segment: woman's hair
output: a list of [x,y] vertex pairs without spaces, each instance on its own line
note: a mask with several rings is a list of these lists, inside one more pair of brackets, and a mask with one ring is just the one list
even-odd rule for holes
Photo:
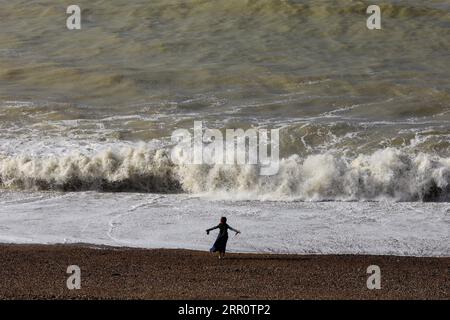
[[220,223],[226,223],[227,222],[227,218],[225,217],[221,217],[220,221],[222,222]]

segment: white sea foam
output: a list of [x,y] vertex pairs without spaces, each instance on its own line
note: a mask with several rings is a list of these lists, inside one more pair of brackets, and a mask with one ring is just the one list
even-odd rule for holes
[[167,149],[152,150],[144,146],[123,148],[118,150],[109,149],[93,154],[74,153],[61,156],[34,156],[20,155],[0,157],[0,181],[3,188],[30,190],[66,190],[76,191],[87,190],[110,191],[169,192],[184,192],[192,194],[201,194],[216,198],[231,198],[269,200],[296,200],[313,201],[336,200],[370,200],[389,199],[399,201],[448,201],[450,197],[450,159],[423,153],[414,154],[394,148],[381,149],[371,154],[361,154],[353,158],[347,158],[331,153],[316,154],[305,157],[294,155],[281,160],[279,174],[272,176],[260,176],[258,168],[252,165],[174,165],[170,159]]
[[208,250],[214,240],[214,235],[206,235],[205,230],[215,224],[220,216],[227,216],[230,224],[243,232],[235,238],[231,233],[227,249],[234,252],[321,254],[367,254],[433,256],[450,256],[448,214],[450,207],[448,203],[341,202],[305,202],[211,201],[183,195],[78,192],[74,193],[60,193],[0,192],[0,243],[83,243],[119,246],[153,248],[180,248],[200,250]]

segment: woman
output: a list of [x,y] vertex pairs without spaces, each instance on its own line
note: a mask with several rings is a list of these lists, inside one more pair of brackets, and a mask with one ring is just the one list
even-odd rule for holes
[[226,223],[227,222],[227,218],[225,217],[221,217],[219,225],[216,226],[212,228],[206,230],[206,231],[209,236],[209,232],[215,229],[219,229],[219,233],[217,238],[213,246],[210,250],[210,252],[218,252],[218,256],[220,260],[221,259],[225,256],[226,247],[228,239],[228,229],[232,230],[233,231],[237,234],[241,233],[241,232],[233,228]]

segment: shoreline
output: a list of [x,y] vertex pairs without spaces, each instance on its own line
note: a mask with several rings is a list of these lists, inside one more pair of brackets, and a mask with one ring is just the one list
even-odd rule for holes
[[[148,248],[136,246],[137,247],[129,246],[117,246],[106,244],[100,244],[85,242],[57,243],[16,243],[0,242],[0,248],[5,246],[18,247],[74,247],[82,249],[122,251],[130,250],[155,251],[183,251],[211,255],[209,250],[205,250],[184,248],[168,248],[162,247]],[[428,258],[435,259],[450,259],[450,256],[440,255],[419,256],[413,255],[383,254],[359,253],[356,254],[352,253],[341,253],[337,254],[329,253],[316,253],[312,252],[304,253],[264,252],[247,252],[235,251],[227,248],[226,255],[235,255],[274,256],[287,257],[291,256],[306,257],[349,257],[353,256],[358,257],[371,257],[402,258],[415,258],[424,259]]]
[[[387,299],[448,299],[450,283],[449,275],[450,257],[419,257],[352,255],[305,255],[244,253],[229,253],[223,261],[206,252],[180,249],[153,249],[114,247],[82,244],[45,245],[15,244],[0,244],[0,299],[201,299]],[[67,290],[66,281],[69,276],[66,272],[69,265],[78,265],[81,270],[81,290]],[[367,268],[371,265],[378,265],[381,270],[381,290],[367,290]]]

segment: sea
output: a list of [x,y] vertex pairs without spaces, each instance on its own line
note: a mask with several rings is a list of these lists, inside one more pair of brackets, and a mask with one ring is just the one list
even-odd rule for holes
[[[366,254],[431,256],[450,256],[450,0],[204,0],[12,1],[0,0],[0,243],[84,244],[152,248],[177,248],[207,250],[215,239],[204,230],[217,224],[221,216],[227,216],[229,224],[243,232],[230,238],[229,249],[236,252],[315,254]],[[258,165],[224,164],[182,164],[172,161],[173,133],[181,129],[192,131],[195,121],[202,121],[204,127],[224,132],[228,129],[279,130],[279,171],[273,175],[259,175]],[[379,5],[381,30],[367,28],[369,5]],[[68,30],[69,5],[80,7],[81,29]]]

